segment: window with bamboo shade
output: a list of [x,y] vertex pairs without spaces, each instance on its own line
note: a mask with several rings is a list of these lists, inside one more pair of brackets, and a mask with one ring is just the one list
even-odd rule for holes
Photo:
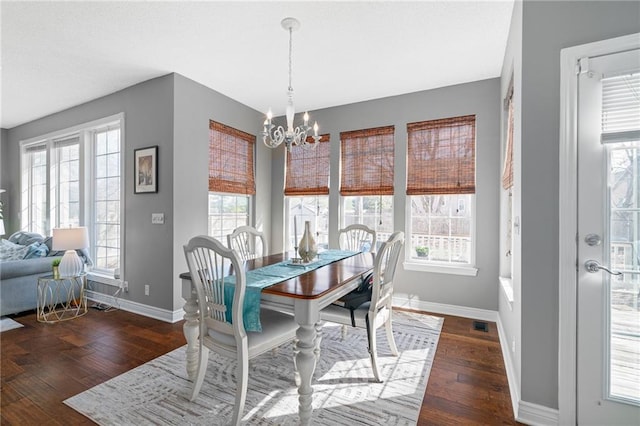
[[250,195],[255,195],[254,155],[255,136],[223,124],[210,120],[209,155],[209,191]]
[[[299,147],[293,147],[292,150],[287,152],[284,195],[289,196],[328,195],[329,191],[330,161],[330,134],[322,135],[315,149],[306,149]],[[307,141],[313,144],[313,139],[309,137]]]
[[226,235],[231,233],[236,227],[251,224],[250,205],[250,197],[255,194],[254,156],[255,136],[214,121],[210,121],[209,158],[208,235],[226,242]]
[[376,231],[379,236],[379,241],[384,241],[394,231],[393,211],[394,147],[394,126],[381,127],[345,132],[341,132],[341,181],[340,192],[341,196],[340,226],[345,227],[352,224],[363,224]]
[[407,150],[407,191],[410,216],[408,227],[408,235],[406,259],[433,268],[446,268],[427,270],[465,275],[475,275],[478,270],[474,267],[475,259],[474,228],[475,206],[475,115],[464,116],[425,121],[407,124],[408,143]]

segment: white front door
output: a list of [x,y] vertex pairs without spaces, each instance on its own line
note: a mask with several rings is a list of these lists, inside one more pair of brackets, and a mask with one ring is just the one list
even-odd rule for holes
[[640,140],[640,50],[635,50],[581,59],[578,80],[578,94],[577,141],[578,158],[577,311],[577,424],[582,425],[640,425]]

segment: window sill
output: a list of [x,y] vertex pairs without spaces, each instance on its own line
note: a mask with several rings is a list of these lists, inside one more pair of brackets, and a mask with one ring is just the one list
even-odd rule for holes
[[112,276],[100,273],[90,271],[87,275],[87,279],[98,283],[118,287],[120,287],[122,280],[116,279]]
[[477,276],[478,269],[471,266],[460,266],[431,264],[416,262],[405,261],[403,264],[404,269],[414,271],[429,272],[447,274],[469,276]]
[[504,277],[500,276],[499,280],[503,293],[508,303],[510,310],[513,310],[513,304],[514,300],[513,291],[513,285],[511,277]]

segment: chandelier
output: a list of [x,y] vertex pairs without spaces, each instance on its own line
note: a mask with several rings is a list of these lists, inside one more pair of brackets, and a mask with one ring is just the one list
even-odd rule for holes
[[[302,125],[293,128],[295,110],[293,101],[292,74],[292,32],[300,28],[300,23],[297,19],[289,17],[281,20],[281,26],[289,32],[289,83],[287,92],[288,100],[286,110],[287,129],[286,130],[281,126],[275,126],[272,122],[272,113],[270,108],[267,114],[267,117],[264,123],[262,135],[264,144],[268,147],[275,148],[284,142],[286,147],[290,153],[292,146],[300,146],[307,149],[316,147],[319,140],[317,121],[312,128],[309,124],[309,114],[305,112]],[[313,128],[313,143],[308,142],[307,139]]]

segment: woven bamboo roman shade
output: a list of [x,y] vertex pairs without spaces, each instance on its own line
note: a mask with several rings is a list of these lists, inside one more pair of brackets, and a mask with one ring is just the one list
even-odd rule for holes
[[209,152],[209,191],[251,195],[255,194],[254,157],[255,136],[214,121],[210,121]]
[[[321,135],[317,146],[313,149],[304,149],[300,147],[295,147],[287,153],[286,176],[284,194],[288,196],[321,195],[329,195],[330,156],[330,134]],[[307,137],[307,143],[314,144],[313,138]]]
[[513,185],[513,149],[514,127],[514,113],[513,98],[511,95],[508,99],[508,116],[507,139],[505,156],[502,177],[502,187],[506,190],[510,189]]
[[465,116],[411,123],[407,124],[408,140],[407,181],[407,195],[452,194],[470,194],[475,193],[475,115]]
[[340,194],[344,196],[365,195],[392,195],[394,191],[393,183],[394,169],[394,126],[383,127],[345,132],[341,132],[341,179]]

